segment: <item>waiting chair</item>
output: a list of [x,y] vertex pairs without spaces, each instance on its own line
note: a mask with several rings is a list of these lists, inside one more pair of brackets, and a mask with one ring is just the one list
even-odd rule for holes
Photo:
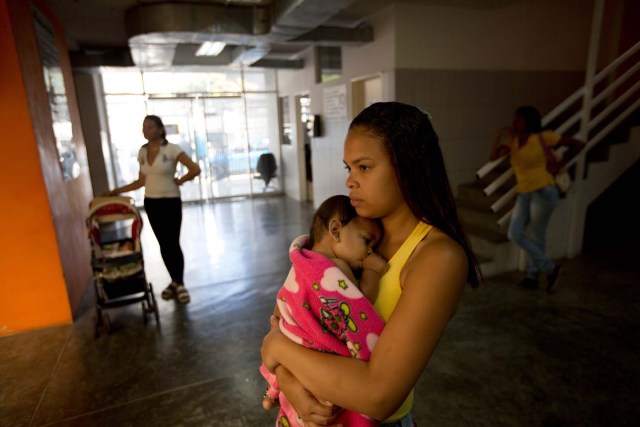
[[266,191],[271,179],[276,177],[276,173],[277,167],[275,157],[272,152],[267,152],[260,155],[257,162],[256,169],[256,174],[253,176],[257,179],[262,179],[265,183],[263,191]]

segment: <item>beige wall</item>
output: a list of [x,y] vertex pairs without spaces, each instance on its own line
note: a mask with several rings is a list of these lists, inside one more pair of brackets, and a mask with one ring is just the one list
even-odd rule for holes
[[[324,113],[324,88],[336,85],[346,85],[348,97],[350,101],[350,84],[351,80],[377,74],[382,76],[383,83],[382,96],[387,100],[393,99],[393,75],[394,47],[395,39],[393,27],[394,22],[389,11],[394,8],[388,8],[371,18],[371,22],[374,26],[374,42],[357,47],[347,47],[342,49],[343,78],[324,84],[315,82],[315,61],[312,49],[307,50],[304,56],[305,66],[303,70],[290,71],[284,70],[278,72],[278,89],[280,96],[285,95],[309,94],[311,98],[311,108],[313,113],[322,115],[323,136],[312,139],[313,186],[313,202],[316,207],[326,198],[335,194],[347,194],[345,183],[346,177],[342,160],[342,146],[348,125],[352,117],[348,114],[342,118],[327,118]],[[286,182],[287,178],[298,184],[300,175],[294,176],[292,170],[298,170],[290,163],[301,154],[288,147],[283,147],[283,160],[286,173],[284,186],[288,196],[296,198],[298,185]],[[350,102],[347,111],[351,111]],[[304,173],[304,169],[297,172]]]
[[296,96],[309,94],[309,88],[314,85],[315,71],[315,61],[312,49],[307,49],[300,58],[304,61],[305,66],[303,70],[277,70],[278,97],[287,96],[289,102],[292,125],[299,127],[292,129],[292,140],[291,145],[282,145],[281,152],[282,174],[283,179],[282,183],[285,195],[296,200],[306,200],[306,182],[304,162],[304,146],[299,134],[300,130],[299,109]]
[[391,6],[370,17],[368,23],[374,27],[374,41],[357,47],[343,47],[342,63],[345,80],[356,78],[382,72],[394,70],[397,56],[397,39],[396,30],[397,26],[395,14],[397,6]]
[[[515,107],[524,104],[536,105],[544,114],[581,85],[587,57],[593,2],[577,0],[540,0],[515,2],[492,9],[425,6],[410,3],[392,5],[367,19],[374,28],[374,41],[363,46],[343,48],[343,78],[325,85],[314,83],[313,65],[307,64],[304,70],[280,74],[279,87],[289,92],[308,89],[311,95],[313,113],[323,114],[323,89],[330,85],[346,85],[351,105],[351,81],[378,74],[383,79],[382,98],[415,104],[431,112],[441,143],[453,188],[475,179],[475,171],[486,161],[492,136],[496,129],[509,124]],[[314,153],[314,202],[316,206],[327,195],[346,192],[342,172],[342,143],[351,117],[351,113],[343,120],[325,120],[325,135],[313,141]],[[315,173],[320,170],[324,174],[316,178]]]
[[435,129],[438,133],[452,187],[455,193],[457,185],[475,181],[476,170],[488,161],[488,156],[495,131],[510,124],[514,110],[519,106],[525,104],[537,106],[542,112],[548,111],[583,84],[583,72],[539,71],[426,70],[403,70],[396,70],[397,86],[397,100],[418,106],[432,114]]
[[396,67],[404,69],[520,70],[583,70],[586,62],[593,4],[592,0],[540,0],[513,2],[506,6],[486,9],[426,6],[408,4],[396,8],[397,35],[396,50]]

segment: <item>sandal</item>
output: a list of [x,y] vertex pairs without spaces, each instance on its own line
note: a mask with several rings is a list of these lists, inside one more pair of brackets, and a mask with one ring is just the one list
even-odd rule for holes
[[185,304],[190,302],[190,295],[188,291],[185,287],[184,285],[180,284],[175,287],[175,292],[176,300],[180,303]]
[[177,287],[176,283],[172,282],[162,291],[161,295],[162,299],[167,300],[173,299],[176,295],[176,287]]

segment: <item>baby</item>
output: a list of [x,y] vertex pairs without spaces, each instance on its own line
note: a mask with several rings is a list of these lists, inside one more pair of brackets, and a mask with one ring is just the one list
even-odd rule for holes
[[353,283],[358,285],[361,291],[372,304],[377,296],[379,279],[388,267],[386,261],[372,250],[381,237],[381,228],[379,222],[375,220],[358,216],[348,197],[340,195],[327,198],[319,207],[313,215],[307,247],[331,260]]
[[[289,252],[293,265],[287,278],[278,293],[275,314],[280,320],[279,327],[282,332],[295,342],[314,349],[367,360],[384,324],[372,306],[377,296],[379,281],[388,268],[386,260],[374,253],[373,249],[381,237],[381,228],[378,221],[358,216],[348,197],[339,195],[326,199],[314,213],[309,234],[298,237],[291,245]],[[280,407],[277,425],[301,425],[293,409],[279,389],[276,377],[261,366],[261,372],[270,385],[263,398],[263,407],[269,410],[279,403]],[[338,419],[343,425],[374,426],[374,421],[363,415],[350,411],[344,411]]]

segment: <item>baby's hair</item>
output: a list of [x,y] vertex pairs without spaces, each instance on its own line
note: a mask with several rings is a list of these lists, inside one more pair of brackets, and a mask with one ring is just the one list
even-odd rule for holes
[[334,219],[338,219],[343,226],[347,224],[358,215],[355,209],[351,204],[349,197],[344,195],[336,195],[328,198],[322,203],[314,213],[311,223],[309,234],[310,238],[309,243],[310,248],[314,246],[315,242],[320,240],[325,232],[329,229],[329,223]]

